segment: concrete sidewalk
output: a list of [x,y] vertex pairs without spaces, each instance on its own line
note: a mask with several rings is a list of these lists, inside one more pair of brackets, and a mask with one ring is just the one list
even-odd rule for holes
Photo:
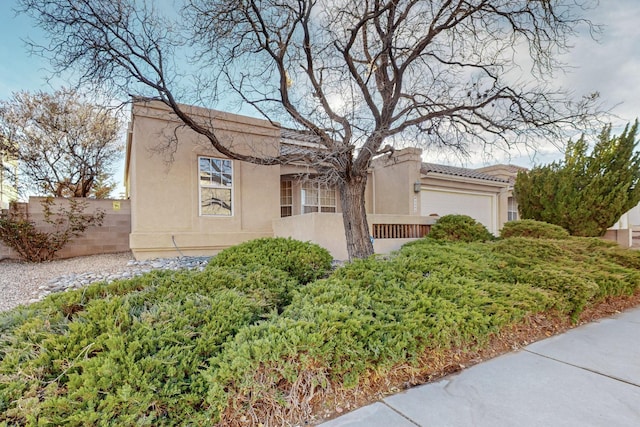
[[374,427],[426,427],[571,426],[640,426],[640,308],[635,308],[617,316],[588,324],[528,346],[519,351],[501,356],[435,382],[414,388],[359,409],[321,425],[325,427],[351,426]]

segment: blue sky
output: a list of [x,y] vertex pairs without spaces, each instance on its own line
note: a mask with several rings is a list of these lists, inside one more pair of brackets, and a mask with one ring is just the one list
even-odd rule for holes
[[[39,90],[48,91],[53,89],[47,82],[45,77],[49,74],[46,69],[48,62],[36,56],[30,56],[23,40],[30,37],[36,40],[43,40],[43,35],[33,25],[30,19],[24,16],[15,16],[13,9],[17,3],[13,0],[0,0],[0,99],[7,100],[13,91],[26,90]],[[54,85],[59,82],[55,80]]]
[[[574,48],[563,60],[572,67],[570,72],[557,76],[560,84],[580,95],[596,91],[600,92],[602,101],[606,106],[613,107],[612,111],[616,116],[611,119],[614,126],[620,126],[640,116],[640,24],[640,0],[608,0],[589,13],[589,19],[606,27],[599,43],[586,36],[575,40]],[[65,84],[64,78],[55,78],[48,83],[48,63],[39,57],[30,55],[23,41],[25,39],[43,40],[43,35],[26,16],[16,16],[12,10],[16,4],[16,0],[0,0],[0,99],[8,99],[13,91],[26,90],[33,91],[37,90],[52,91]],[[543,146],[536,154],[523,151],[507,153],[494,153],[492,159],[475,152],[470,159],[462,160],[455,157],[441,156],[429,160],[468,166],[479,166],[486,163],[509,162],[525,166],[550,162],[560,157],[561,153],[554,146]]]

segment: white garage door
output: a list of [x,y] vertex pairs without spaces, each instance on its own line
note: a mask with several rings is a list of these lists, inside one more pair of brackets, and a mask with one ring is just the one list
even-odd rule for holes
[[461,214],[470,216],[485,225],[490,232],[495,233],[497,226],[497,218],[496,216],[497,204],[496,196],[491,194],[460,192],[447,190],[429,189],[423,189],[421,193],[421,214],[424,216],[435,214],[442,216],[449,214]]

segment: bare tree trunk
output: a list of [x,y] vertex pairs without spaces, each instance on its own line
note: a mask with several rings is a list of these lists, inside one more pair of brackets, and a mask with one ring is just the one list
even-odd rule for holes
[[344,181],[339,184],[340,197],[342,206],[344,224],[348,255],[350,260],[358,258],[365,258],[373,254],[373,245],[370,236],[366,217],[365,202],[365,192],[367,179],[364,177],[352,177],[349,181]]

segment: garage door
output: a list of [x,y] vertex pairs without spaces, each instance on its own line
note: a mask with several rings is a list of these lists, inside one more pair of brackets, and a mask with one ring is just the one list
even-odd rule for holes
[[460,214],[467,215],[475,219],[487,227],[490,232],[495,233],[497,226],[496,210],[497,206],[496,196],[492,194],[461,192],[447,190],[429,189],[423,189],[421,193],[421,214],[424,216],[435,214],[442,216],[449,214]]

